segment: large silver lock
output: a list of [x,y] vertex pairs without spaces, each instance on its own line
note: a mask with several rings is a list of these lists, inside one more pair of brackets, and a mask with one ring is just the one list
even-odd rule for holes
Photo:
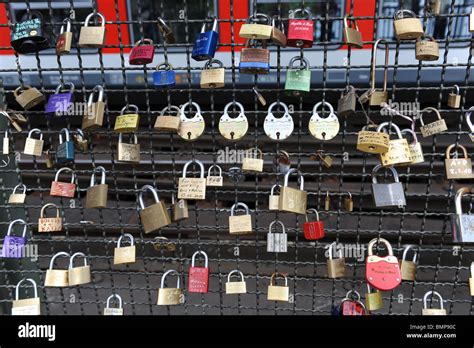
[[[223,114],[220,118],[219,125],[219,131],[222,136],[226,139],[232,141],[236,141],[242,139],[246,134],[248,130],[248,122],[247,118],[244,113],[244,108],[242,104],[238,102],[230,102],[225,106]],[[228,110],[231,105],[236,105],[240,110],[240,111],[237,117],[229,117]]]
[[[285,103],[281,102],[274,102],[269,106],[267,115],[264,120],[264,130],[267,136],[272,139],[278,141],[284,140],[291,136],[294,129],[294,123],[293,119],[289,113],[288,107]],[[284,116],[277,118],[273,115],[272,110],[276,105],[280,105],[284,110]]]
[[[181,122],[178,134],[183,140],[192,141],[197,139],[204,133],[205,127],[205,122],[203,117],[201,114],[201,109],[199,105],[194,102],[187,102],[181,106],[180,113],[180,118]],[[196,114],[191,118],[187,118],[185,110],[188,105],[191,105],[196,108]]]
[[[309,121],[309,126],[308,124],[309,131],[313,137],[319,140],[331,140],[338,134],[340,126],[339,121],[337,117],[331,104],[325,101],[323,102],[319,102],[313,106],[313,113]],[[317,111],[318,107],[322,105],[322,107],[327,106],[330,111],[328,117],[324,118],[320,117]]]
[[394,206],[401,207],[406,205],[406,201],[403,186],[399,181],[398,172],[392,167],[386,167],[392,172],[394,179],[394,183],[378,183],[376,177],[377,173],[383,166],[379,164],[373,168],[372,173],[372,191],[375,204],[376,207],[387,207]]
[[456,192],[455,199],[455,204],[456,214],[452,218],[453,241],[457,243],[474,243],[474,215],[470,214],[464,214],[462,210],[462,196],[466,194],[471,192],[470,188],[466,187],[462,187]]
[[[281,221],[275,220],[270,223],[269,227],[269,231],[267,235],[267,252],[287,252],[287,235],[285,231],[285,226]],[[280,233],[276,233],[272,232],[272,228],[276,222],[281,226],[282,232]]]

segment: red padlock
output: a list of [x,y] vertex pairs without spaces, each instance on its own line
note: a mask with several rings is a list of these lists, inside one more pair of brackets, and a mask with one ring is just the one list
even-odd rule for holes
[[307,17],[306,19],[289,19],[288,25],[287,46],[293,47],[304,48],[309,48],[313,46],[314,36],[314,21],[311,19],[312,15],[310,11],[306,9],[302,10],[298,9],[293,12],[293,16],[294,15],[299,12],[303,12],[306,13]]
[[[52,183],[50,191],[50,196],[55,196],[73,198],[75,194],[76,185],[74,184],[75,178],[74,171],[69,168],[65,167],[58,170],[56,174],[55,179]],[[59,182],[59,175],[62,171],[71,172],[71,182],[69,183],[63,182]]]
[[346,294],[346,298],[342,300],[341,307],[341,315],[346,316],[362,316],[367,314],[365,306],[360,299],[360,295],[358,292],[354,291],[352,292],[356,294],[357,298],[357,299],[350,297],[352,291],[350,291]]
[[154,58],[155,49],[153,41],[150,39],[145,38],[140,40],[136,42],[130,53],[129,60],[130,65],[142,65],[152,63]]
[[[394,256],[392,248],[389,242],[382,238],[375,238],[368,243],[368,255],[366,261],[366,279],[369,284],[378,290],[387,291],[391,290],[398,286],[401,282],[401,273],[397,257]],[[387,256],[381,257],[373,255],[373,247],[377,242],[385,244],[387,248],[388,254]]]
[[[209,278],[208,257],[206,253],[202,251],[198,251],[193,254],[191,264],[191,268],[190,266],[189,271],[188,292],[193,293],[207,293],[208,291]],[[195,259],[198,254],[203,255],[205,260],[204,267],[195,267]]]
[[[313,208],[306,210],[306,216],[305,214],[306,221],[303,225],[304,235],[305,239],[310,240],[315,240],[319,239],[324,238],[324,225],[322,221],[319,221],[319,214],[317,210]],[[310,213],[313,212],[316,214],[316,221],[308,221],[308,213]]]

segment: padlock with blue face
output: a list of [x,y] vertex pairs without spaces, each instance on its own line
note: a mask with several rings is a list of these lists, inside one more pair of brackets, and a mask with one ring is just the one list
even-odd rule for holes
[[[47,117],[55,116],[59,116],[70,115],[71,110],[73,110],[72,105],[74,101],[74,91],[75,87],[72,82],[68,82],[63,84],[58,85],[55,91],[55,94],[51,95],[48,100],[45,111]],[[69,91],[65,90],[66,85],[69,87]]]
[[[25,221],[21,219],[18,219],[13,221],[9,224],[7,234],[4,239],[3,246],[1,253],[1,257],[8,258],[16,258],[18,259],[23,257],[23,251],[26,243],[26,239],[27,225]],[[23,229],[22,236],[13,236],[11,235],[13,228],[13,226],[18,223],[24,225]]]
[[[70,134],[68,129],[64,128],[60,130],[59,139],[59,144],[56,151],[56,164],[64,164],[69,162],[73,162],[75,157],[74,150],[74,142],[70,138]],[[65,133],[65,141],[63,141],[62,133]]]
[[192,58],[197,61],[203,61],[208,60],[214,58],[215,52],[217,47],[218,39],[219,35],[217,29],[217,18],[214,17],[213,23],[212,30],[208,31],[205,31],[207,25],[206,21],[202,26],[201,33],[198,34],[195,41],[192,53]]
[[156,68],[156,70],[153,74],[153,82],[155,87],[160,88],[167,88],[174,87],[176,83],[176,76],[175,72],[170,64],[166,63],[160,63]]
[[241,51],[239,67],[239,72],[245,74],[268,74],[270,69],[270,52],[267,48],[266,40],[262,40],[262,48],[255,47],[258,41],[254,40],[251,44],[251,40],[247,40],[245,46]]

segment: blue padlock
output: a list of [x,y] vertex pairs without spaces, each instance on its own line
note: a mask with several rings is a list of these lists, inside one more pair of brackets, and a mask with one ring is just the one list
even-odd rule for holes
[[201,31],[197,36],[194,45],[192,53],[192,58],[197,61],[203,61],[208,60],[214,58],[215,53],[217,46],[219,35],[217,29],[217,19],[218,18],[214,17],[212,29],[211,31],[205,31],[207,23],[205,22],[203,23]]
[[266,40],[262,40],[262,48],[252,47],[256,45],[255,42],[252,46],[250,40],[247,40],[244,48],[242,49],[240,57],[239,72],[242,74],[268,74],[270,70],[270,53],[268,49],[267,50]]
[[[55,91],[55,94],[51,95],[48,100],[45,111],[47,117],[55,116],[70,115],[71,110],[73,110],[74,94],[75,87],[72,82],[68,82],[63,84],[58,85]],[[69,91],[61,92],[66,86],[70,86]]]
[[[18,219],[13,221],[9,224],[7,234],[4,239],[3,247],[1,253],[1,257],[8,258],[16,258],[18,259],[23,257],[24,248],[26,243],[26,239],[27,225],[25,221],[21,219]],[[13,226],[18,223],[23,224],[24,228],[23,227],[23,232],[21,237],[17,236],[12,236],[11,234]]]
[[[171,64],[166,63],[162,63],[158,65],[157,64],[156,70],[153,74],[153,82],[155,87],[159,88],[163,88],[174,87],[176,83],[176,75]],[[163,70],[159,68],[164,67]]]
[[[73,162],[75,157],[74,150],[74,142],[70,140],[70,134],[68,129],[62,128],[59,134],[59,144],[56,151],[56,164],[64,164],[69,162]],[[63,141],[62,133],[65,132],[65,141]]]

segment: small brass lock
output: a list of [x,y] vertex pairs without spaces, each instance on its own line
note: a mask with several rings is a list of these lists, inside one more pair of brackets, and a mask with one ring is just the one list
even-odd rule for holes
[[59,55],[69,54],[71,49],[72,39],[71,25],[71,21],[69,18],[65,18],[67,19],[64,19],[60,29],[60,33],[56,41],[56,54]]
[[[87,16],[85,20],[84,25],[81,29],[79,39],[78,46],[82,48],[100,48],[104,47],[105,43],[105,34],[106,30],[105,25],[106,21],[104,16],[101,13],[97,12],[95,13],[91,13]],[[100,18],[100,26],[90,26],[90,21],[96,16]]]
[[[447,130],[447,126],[445,121],[446,120],[442,119],[441,115],[438,110],[432,107],[428,107],[420,111],[420,121],[421,125],[420,130],[422,134],[423,137],[427,137],[432,135],[441,133]],[[426,112],[430,113],[433,112],[437,115],[435,116],[439,119],[434,122],[425,125],[424,122],[423,117],[423,113],[425,113]]]
[[[15,299],[12,303],[12,316],[21,315],[41,315],[41,304],[39,296],[38,298],[37,286],[36,282],[30,278],[24,278],[18,282],[15,289]],[[33,289],[34,297],[30,298],[20,299],[19,292],[20,294],[20,286],[24,281],[31,283]]]
[[[180,287],[180,274],[175,270],[167,270],[163,275],[161,280],[161,284],[158,293],[158,298],[157,305],[179,305],[181,301],[182,291]],[[165,288],[165,280],[168,275],[176,275],[177,279],[176,288]]]
[[[88,98],[87,108],[86,109],[82,119],[82,129],[85,130],[90,131],[100,127],[103,125],[105,107],[104,96],[104,90],[102,86],[96,85],[92,90]],[[97,101],[94,102],[94,98],[97,93]]]
[[277,45],[283,48],[287,46],[287,38],[285,34],[284,27],[282,20],[280,18],[278,21],[278,26],[276,23],[277,19],[278,19],[277,16],[273,16],[275,17],[272,17],[272,28],[271,41]]
[[137,131],[139,126],[140,117],[138,113],[139,111],[138,106],[130,104],[122,108],[120,115],[117,117],[115,122],[114,131],[118,133],[132,133]]
[[409,245],[405,247],[405,248],[402,255],[402,259],[400,261],[400,268],[402,279],[403,280],[410,281],[414,281],[415,279],[416,270],[417,262],[417,257],[418,253],[415,251],[413,251],[413,257],[411,261],[407,259],[408,252],[414,247],[413,245]]
[[451,158],[450,153],[455,146],[455,144],[451,144],[446,150],[445,156],[446,156],[445,162],[447,179],[473,179],[472,168],[472,164],[471,160],[468,156],[467,151],[465,147],[459,144],[458,143],[458,147],[462,150],[464,158],[457,158],[457,150],[456,153],[456,158]]
[[140,163],[140,145],[138,142],[138,138],[136,134],[133,134],[134,143],[123,143],[122,138],[124,133],[120,133],[118,139],[118,157],[117,161],[122,162],[134,164]]
[[[377,131],[378,125],[373,124],[368,125],[363,127],[361,131],[358,132],[357,145],[357,150],[368,153],[379,154],[387,152],[389,149],[389,141],[390,139],[388,134],[382,131]],[[371,128],[376,130],[376,131],[370,131]]]
[[[232,235],[236,235],[249,234],[253,232],[252,227],[252,218],[249,212],[248,206],[244,203],[239,202],[232,205],[231,209],[231,213],[229,217],[229,233]],[[245,215],[235,215],[235,210],[240,207],[245,211]]]
[[[247,291],[246,284],[243,273],[241,271],[237,270],[232,270],[234,271],[229,272],[225,286],[226,290],[226,294],[245,294]],[[237,274],[240,278],[240,281],[236,281],[232,282],[231,278],[233,274]]]
[[398,40],[413,40],[423,36],[424,33],[421,21],[417,18],[415,13],[410,10],[403,9],[397,10],[394,14],[394,25],[395,35]]
[[279,203],[280,195],[274,193],[275,188],[278,188],[279,193],[281,189],[281,185],[276,184],[272,186],[271,191],[269,198],[269,210],[274,211],[278,211],[279,207]]
[[[270,285],[268,286],[268,290],[267,299],[273,301],[279,301],[288,302],[289,300],[289,290],[287,276],[281,273],[276,272],[274,273],[273,273],[270,279]],[[283,277],[285,282],[283,286],[277,286],[276,283],[276,278],[279,277]]]
[[[245,24],[242,25],[239,34],[240,37],[248,39],[267,40],[272,37],[273,28],[271,24],[271,20],[269,16],[260,13],[256,13],[256,14],[248,18]],[[262,21],[263,18],[263,22],[266,22],[266,24],[259,24],[255,22]]]
[[378,289],[374,292],[371,291],[371,287],[368,283],[367,286],[368,291],[365,295],[365,301],[366,307],[368,311],[373,311],[378,310],[383,308],[383,301],[381,292]]
[[[40,212],[40,216],[38,220],[38,232],[60,232],[62,229],[62,219],[60,218],[60,214],[59,207],[56,205],[52,203],[48,203],[43,206]],[[52,218],[49,218],[45,217],[45,211],[47,207],[52,207],[56,209],[56,217]]]
[[83,130],[78,128],[73,136],[73,140],[78,149],[84,153],[87,153],[89,150],[89,143],[88,139],[83,131]]
[[70,254],[66,252],[57,252],[52,258],[50,262],[49,268],[46,272],[45,278],[45,282],[44,287],[65,287],[69,286],[69,270],[65,270],[53,269],[56,258],[61,256],[65,257],[70,258]]
[[416,59],[420,61],[434,61],[439,59],[439,46],[435,39],[431,36],[425,36],[417,39],[415,53],[416,51]]
[[[86,209],[101,208],[107,208],[107,202],[108,186],[105,182],[106,178],[106,171],[104,167],[100,166],[95,168],[91,176],[90,186],[87,190],[86,201],[86,206],[85,204]],[[96,185],[95,182],[95,174],[100,172],[101,176],[101,180],[100,184]]]
[[[388,102],[388,93],[387,89],[388,77],[388,70],[387,66],[389,65],[389,45],[387,41],[383,39],[378,39],[375,43],[373,49],[372,55],[371,74],[371,88],[359,97],[359,102],[363,104],[369,102],[369,106],[380,107],[384,103]],[[382,91],[375,89],[376,71],[376,66],[377,48],[380,43],[385,43],[385,62],[383,86],[383,90]]]
[[[345,260],[343,254],[342,248],[338,247],[336,242],[332,242],[328,247],[328,252],[327,269],[329,278],[341,278],[345,276]],[[333,249],[336,249],[338,254],[339,254],[339,258],[333,258]]]
[[[180,126],[181,122],[180,115],[180,108],[171,104],[170,106],[166,106],[163,110],[162,109],[159,116],[158,116],[154,125],[154,129],[160,131],[176,133],[179,131]],[[171,115],[171,110],[177,111],[175,116]]]
[[411,163],[411,154],[407,139],[403,138],[400,130],[398,126],[394,123],[385,122],[378,126],[377,131],[381,131],[385,129],[390,126],[394,129],[397,135],[398,139],[391,139],[389,142],[389,148],[387,152],[380,154],[380,161],[383,166],[400,165],[405,165]]
[[348,212],[352,212],[354,207],[353,201],[352,198],[352,194],[349,192],[347,192],[348,197],[344,197],[344,206],[346,211]]
[[[70,260],[68,273],[69,279],[69,286],[81,285],[91,283],[91,272],[90,267],[87,262],[87,259],[85,254],[81,252],[77,252],[71,256]],[[84,266],[74,267],[74,259],[77,257],[82,257],[84,261]]]
[[361,32],[359,30],[356,20],[352,19],[350,21],[347,15],[344,18],[343,22],[344,26],[344,35],[345,43],[350,46],[354,48],[363,48],[363,41]]
[[[43,135],[40,129],[36,128],[29,130],[28,136],[26,139],[24,148],[23,153],[29,155],[37,156],[41,156],[42,155],[44,142],[43,139]],[[31,136],[36,133],[39,134],[39,139],[36,139]]]
[[[142,187],[139,195],[140,217],[144,230],[145,234],[148,233],[153,232],[172,223],[168,211],[163,201],[160,201],[158,194],[156,190],[152,185],[146,185]],[[147,207],[146,208],[143,198],[144,193],[148,191],[151,192],[153,196],[155,203]]]
[[412,137],[413,141],[409,143],[410,154],[411,158],[411,164],[421,163],[424,162],[424,155],[421,143],[419,142],[416,134],[413,130],[409,129],[404,129],[402,130],[401,131],[402,135],[406,135],[408,134]]
[[159,17],[157,19],[157,24],[158,28],[162,35],[164,40],[167,44],[174,44],[175,42],[175,38],[173,33],[171,29],[167,24],[163,18]]
[[185,219],[189,218],[189,214],[187,201],[183,199],[178,199],[180,200],[175,201],[175,196],[176,195],[172,194],[172,220],[176,222],[177,221],[185,220]]
[[[221,61],[216,59],[212,59],[207,61],[201,73],[200,86],[202,88],[209,88],[211,89],[216,88],[220,88],[224,87],[225,83],[225,70]],[[213,63],[217,65],[217,67],[213,67]]]
[[[106,316],[120,316],[124,314],[123,309],[123,302],[121,297],[117,294],[111,294],[107,299],[103,314]],[[117,299],[118,305],[118,307],[111,307],[111,302],[113,298]]]
[[448,101],[447,103],[449,107],[454,108],[459,108],[460,106],[461,100],[460,89],[458,85],[455,85],[453,86],[454,92],[450,92],[450,93],[448,96]]
[[[210,166],[208,170],[208,174],[206,180],[206,185],[210,187],[222,187],[223,185],[223,181],[222,170],[220,166],[216,164]],[[218,175],[211,175],[211,171],[216,168],[218,171]]]
[[[199,138],[204,133],[205,127],[205,122],[203,117],[201,113],[201,108],[197,103],[193,102],[186,102],[181,106],[180,113],[180,118],[181,122],[178,134],[183,140],[189,141],[193,141]],[[196,114],[191,118],[186,117],[186,107],[192,105],[196,110]]]
[[[304,191],[304,178],[301,172],[294,168],[291,168],[285,175],[284,180],[284,184],[281,190],[279,202],[279,210],[283,211],[297,214],[306,215],[307,197],[307,192]],[[299,189],[291,188],[288,185],[289,177],[292,173],[296,173],[300,181],[300,185]]]
[[[25,202],[26,198],[26,185],[22,184],[20,184],[15,186],[12,193],[9,197],[8,202],[8,204],[22,204]],[[17,193],[18,188],[19,189],[21,189],[24,191],[21,193]]]
[[243,159],[242,164],[242,171],[262,172],[263,170],[263,166],[264,162],[263,158],[263,154],[261,150],[255,147],[250,149],[245,150]]
[[[117,246],[114,250],[114,257],[113,261],[114,265],[124,264],[131,263],[135,263],[136,259],[136,247],[134,244],[134,239],[131,234],[125,233],[119,238],[117,242]],[[123,237],[129,238],[129,246],[122,246]]]
[[[444,310],[443,299],[442,297],[438,292],[434,291],[429,291],[424,295],[423,300],[423,305],[422,314],[423,316],[430,315],[440,315],[442,316],[447,315],[446,310],[445,308]],[[435,296],[439,299],[440,307],[439,309],[429,308],[428,307],[428,298],[431,294],[431,297]]]
[[20,86],[15,89],[14,94],[15,99],[17,102],[23,109],[28,110],[45,101],[45,97],[39,90],[34,87],[27,85],[22,86],[24,87]]

